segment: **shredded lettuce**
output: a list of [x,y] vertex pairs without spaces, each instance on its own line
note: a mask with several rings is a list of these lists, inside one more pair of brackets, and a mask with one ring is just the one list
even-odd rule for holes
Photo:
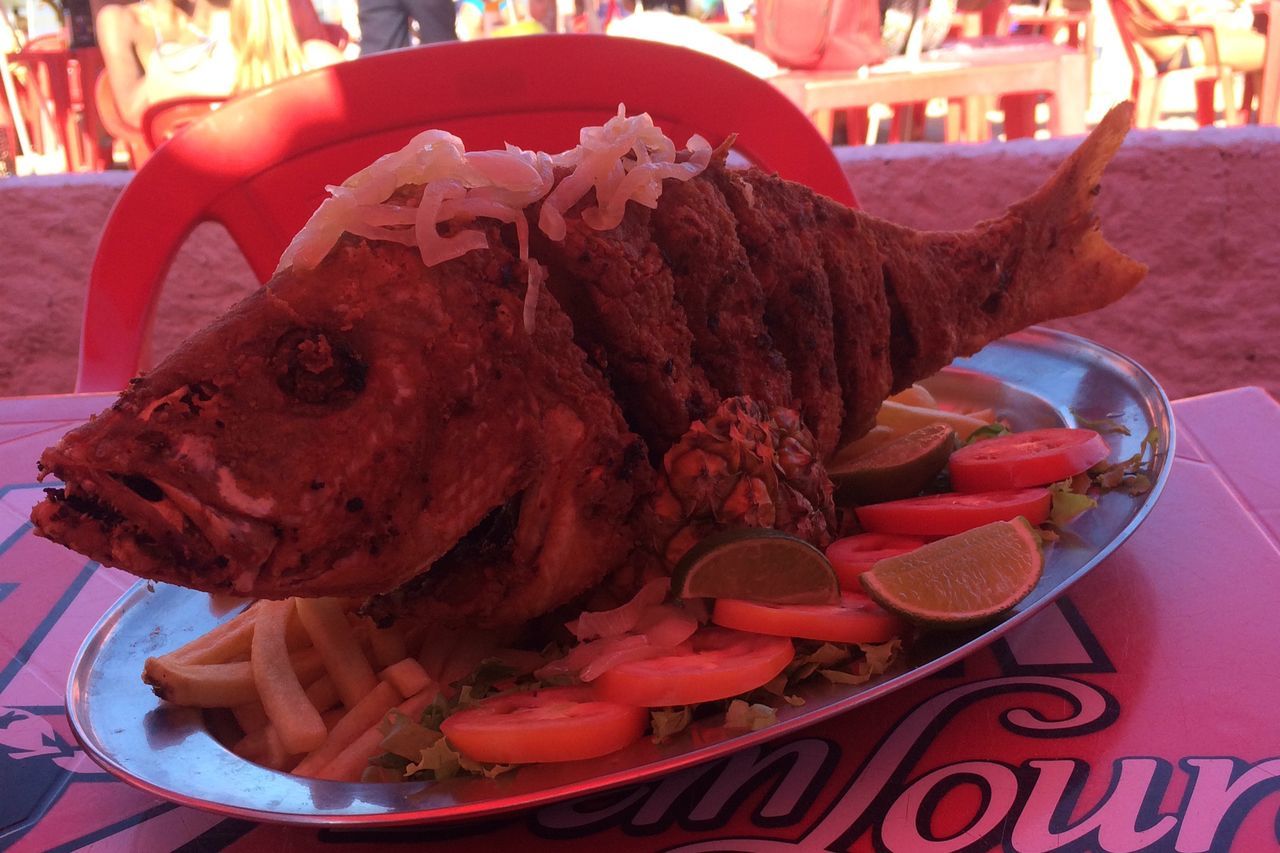
[[1158,429],[1152,428],[1140,443],[1139,451],[1129,458],[1111,464],[1101,463],[1088,471],[1094,483],[1102,492],[1119,491],[1132,496],[1142,495],[1150,491],[1154,485],[1151,479],[1151,467],[1155,461],[1160,435]]
[[974,430],[964,442],[962,446],[967,446],[977,442],[1009,434],[1013,431],[1008,426],[1001,422],[997,421]]
[[1090,418],[1083,415],[1077,410],[1072,407],[1071,412],[1080,426],[1091,429],[1101,434],[1114,433],[1126,435],[1131,435],[1131,431],[1123,424],[1118,421],[1119,413],[1110,413],[1100,418]]
[[665,743],[688,727],[693,718],[693,710],[691,706],[681,706],[665,709],[654,709],[650,712],[653,742],[657,744]]
[[461,768],[461,754],[454,750],[445,738],[441,737],[431,745],[420,750],[418,760],[407,765],[404,771],[405,777],[418,779],[431,778],[438,780],[448,779],[456,775]]
[[1087,495],[1073,490],[1073,481],[1069,479],[1053,484],[1049,487],[1051,496],[1051,506],[1049,520],[1051,524],[1057,527],[1063,526],[1083,513],[1097,506],[1097,500]]
[[742,699],[735,699],[730,702],[725,715],[725,727],[731,729],[739,729],[754,731],[771,725],[777,721],[777,713],[775,708],[763,703],[749,703]]

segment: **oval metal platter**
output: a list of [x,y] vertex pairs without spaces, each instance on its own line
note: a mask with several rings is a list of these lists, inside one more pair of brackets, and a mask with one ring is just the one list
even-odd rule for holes
[[1133,456],[1152,429],[1158,436],[1151,472],[1154,487],[1143,496],[1107,493],[1098,507],[1071,523],[1068,535],[1050,548],[1041,584],[1003,620],[978,632],[936,636],[908,651],[905,667],[860,686],[827,685],[806,693],[804,706],[779,710],[777,724],[748,734],[701,722],[667,744],[655,745],[647,738],[618,753],[596,760],[526,767],[491,780],[480,778],[386,784],[341,783],[312,780],[273,771],[238,758],[211,735],[200,711],[160,703],[139,677],[145,658],[172,650],[230,617],[239,607],[184,588],[138,583],[99,621],[80,649],[69,679],[66,700],[70,724],[87,752],[108,771],[135,786],[172,801],[226,815],[267,822],[339,826],[443,822],[522,809],[651,778],[780,737],[883,696],[955,662],[1023,622],[1067,589],[1125,541],[1149,513],[1168,478],[1173,453],[1174,424],[1168,399],[1150,375],[1131,360],[1082,338],[1034,327],[989,345],[979,355],[959,361],[925,384],[939,399],[995,409],[1016,430],[1108,420],[1124,425],[1129,434],[1107,431],[1113,460]]

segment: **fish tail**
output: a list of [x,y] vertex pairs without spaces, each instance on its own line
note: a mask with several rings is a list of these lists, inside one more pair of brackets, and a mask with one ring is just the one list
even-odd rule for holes
[[1133,121],[1133,102],[1124,102],[1112,108],[1085,141],[1061,164],[1052,177],[1036,193],[1011,207],[1007,216],[1019,220],[1027,238],[1022,247],[1023,254],[1053,271],[1048,280],[1027,291],[1024,309],[1031,316],[1010,319],[1020,327],[1025,324],[1097,310],[1121,298],[1142,280],[1148,267],[1117,250],[1102,236],[1095,207],[1104,170],[1119,149]]
[[1037,192],[1011,206],[1004,215],[960,232],[916,232],[871,218],[866,223],[881,260],[881,274],[889,311],[889,343],[893,390],[898,390],[934,373],[957,357],[973,354],[989,342],[1033,324],[1099,309],[1123,297],[1144,277],[1147,267],[1111,246],[1101,234],[1094,206],[1104,168],[1119,148],[1132,121],[1133,104],[1123,103],[1112,109],[1094,131]]

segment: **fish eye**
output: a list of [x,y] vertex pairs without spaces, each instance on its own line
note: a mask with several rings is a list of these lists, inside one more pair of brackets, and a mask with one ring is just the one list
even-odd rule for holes
[[344,338],[324,330],[299,328],[287,332],[277,340],[270,362],[278,387],[290,399],[311,405],[323,405],[338,408],[351,404],[365,388],[368,367]]

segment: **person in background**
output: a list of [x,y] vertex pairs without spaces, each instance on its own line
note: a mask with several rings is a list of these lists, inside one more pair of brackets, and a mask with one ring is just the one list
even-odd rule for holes
[[426,44],[456,40],[455,23],[455,8],[453,0],[359,0],[358,18],[361,35],[361,56],[410,46],[413,42],[410,26],[411,19],[417,26],[417,41]]
[[[1188,22],[1209,24],[1213,26],[1221,63],[1239,72],[1254,73],[1261,71],[1266,49],[1266,35],[1253,29],[1254,17],[1247,3],[1238,4],[1232,0],[1140,0],[1141,5],[1152,15],[1164,23]],[[1153,33],[1135,22],[1135,38],[1161,67],[1178,68],[1205,64],[1205,51],[1198,37]]]
[[287,0],[136,0],[136,2],[102,2],[95,13],[95,26],[112,94],[123,119],[136,126],[150,104],[183,96],[230,97],[305,71],[343,60],[342,54],[330,43],[314,38],[300,39]]

